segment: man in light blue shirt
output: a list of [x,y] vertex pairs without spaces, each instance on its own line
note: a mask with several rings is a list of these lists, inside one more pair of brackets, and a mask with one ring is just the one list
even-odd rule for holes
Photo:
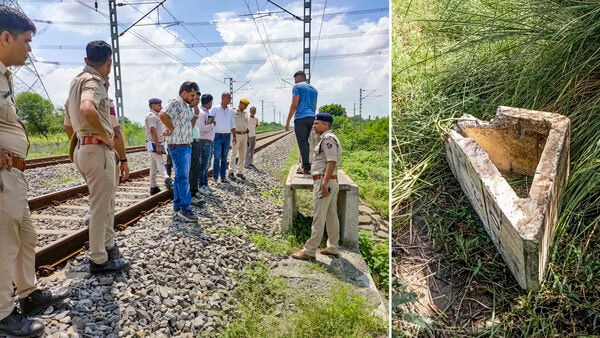
[[317,100],[318,92],[312,85],[307,82],[305,71],[297,71],[294,75],[295,84],[292,90],[293,97],[286,123],[285,130],[288,131],[292,117],[294,117],[294,129],[302,161],[302,165],[299,169],[297,173],[302,174],[310,174],[309,143],[309,137],[312,129],[314,118],[317,108]]

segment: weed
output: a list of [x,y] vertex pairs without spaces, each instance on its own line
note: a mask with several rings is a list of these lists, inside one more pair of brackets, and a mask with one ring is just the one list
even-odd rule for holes
[[[439,317],[434,318],[432,336],[586,336],[600,331],[599,290],[588,286],[600,273],[596,252],[600,249],[597,233],[600,183],[600,161],[598,105],[600,84],[597,80],[599,60],[596,46],[600,41],[600,6],[595,2],[563,1],[480,0],[460,1],[394,1],[392,92],[393,117],[392,138],[392,205],[395,219],[402,220],[392,226],[394,230],[414,228],[429,236],[438,255],[430,264],[435,275],[448,270],[446,282],[454,286],[449,292],[460,295],[459,300],[441,304]],[[454,118],[466,113],[485,119],[491,118],[499,104],[566,114],[571,118],[571,175],[562,196],[551,259],[544,282],[539,289],[525,294],[518,288],[467,201],[445,163],[440,127],[450,128]],[[526,196],[531,180],[523,177],[507,177],[520,196]],[[466,298],[474,298],[485,305],[475,312],[465,305]],[[397,327],[407,318],[394,311]],[[395,334],[419,334],[417,329],[404,332],[397,330]]]
[[68,176],[64,176],[49,180],[44,182],[44,187],[49,188],[60,185],[65,185],[80,180],[80,176],[72,175],[66,175]]
[[377,287],[382,290],[387,291],[389,280],[389,248],[387,240],[382,244],[376,242],[372,239],[372,235],[369,231],[361,230],[359,232],[359,249],[367,264],[371,273],[373,279]]
[[320,292],[311,288],[300,293],[290,289],[282,279],[273,276],[267,265],[261,262],[239,274],[238,278],[239,284],[235,291],[236,311],[238,318],[230,323],[223,336],[229,337],[360,337],[385,333],[386,327],[379,317],[374,317],[372,313],[374,306],[370,305],[364,298],[341,283],[332,287],[324,292]]

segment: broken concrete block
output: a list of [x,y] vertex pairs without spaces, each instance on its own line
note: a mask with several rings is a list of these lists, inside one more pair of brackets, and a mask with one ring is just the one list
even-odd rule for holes
[[[543,279],[548,261],[549,250],[554,234],[560,193],[566,183],[569,172],[569,156],[570,122],[568,118],[558,114],[500,106],[493,120],[488,122],[479,120],[471,116],[465,116],[458,121],[454,129],[447,133],[445,139],[446,158],[452,171],[483,223],[486,230],[521,287],[528,290],[536,288]],[[506,179],[511,176],[525,176],[525,196],[519,197]]]

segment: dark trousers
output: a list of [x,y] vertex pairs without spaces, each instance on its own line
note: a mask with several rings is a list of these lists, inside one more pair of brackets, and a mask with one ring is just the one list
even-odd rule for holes
[[200,142],[195,139],[192,143],[191,161],[190,168],[189,177],[190,191],[192,196],[198,192],[200,173]]
[[294,129],[302,161],[302,167],[305,169],[310,170],[309,149],[309,141],[310,132],[312,128],[314,120],[314,117],[304,117],[306,118],[294,119]]

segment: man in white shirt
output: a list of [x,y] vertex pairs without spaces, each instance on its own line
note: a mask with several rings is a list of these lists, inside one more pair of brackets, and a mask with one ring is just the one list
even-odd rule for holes
[[230,143],[236,144],[237,141],[234,117],[234,113],[228,106],[231,102],[232,98],[230,92],[224,92],[221,96],[221,101],[220,105],[212,108],[210,114],[214,116],[215,126],[214,151],[213,180],[216,184],[220,176],[222,183],[229,183],[226,177],[228,152],[229,152]]

